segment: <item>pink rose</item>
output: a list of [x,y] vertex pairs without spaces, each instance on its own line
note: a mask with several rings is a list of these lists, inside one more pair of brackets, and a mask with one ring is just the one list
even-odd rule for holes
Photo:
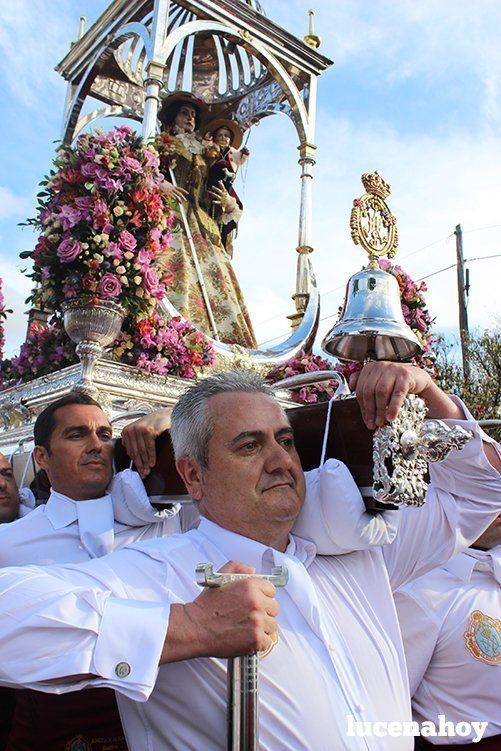
[[105,299],[117,296],[121,291],[122,287],[119,277],[116,274],[106,273],[99,282],[97,291],[100,296]]
[[160,285],[158,277],[157,272],[154,268],[147,268],[143,273],[143,287],[146,293],[154,297],[161,298],[165,291],[162,285]]
[[119,236],[118,241],[120,245],[124,251],[132,251],[136,248],[137,244],[136,240],[132,234],[126,230],[123,230]]
[[81,244],[77,240],[73,240],[69,238],[62,241],[58,247],[56,253],[58,257],[62,263],[70,263],[78,257],[82,250]]

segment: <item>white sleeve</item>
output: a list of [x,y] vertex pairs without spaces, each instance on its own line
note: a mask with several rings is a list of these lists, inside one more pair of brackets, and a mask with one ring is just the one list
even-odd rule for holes
[[303,507],[294,525],[292,532],[296,535],[313,541],[319,555],[336,555],[390,543],[396,535],[400,511],[389,511],[382,513],[367,513],[360,491],[346,465],[337,459],[329,459],[321,467],[305,473],[306,485],[306,494]]
[[176,516],[180,510],[180,503],[175,503],[161,510],[157,510],[151,503],[140,475],[131,469],[126,469],[116,474],[113,478],[108,491],[111,496],[115,521],[130,527],[142,527],[149,524],[159,524]]
[[461,451],[453,450],[445,460],[429,465],[431,482],[428,489],[424,506],[417,508],[409,507],[402,509],[398,533],[393,544],[385,546],[383,550],[393,589],[397,588],[409,581],[444,563],[457,553],[470,546],[498,515],[501,510],[501,474],[490,464],[482,448],[482,441],[485,435],[473,418],[464,420],[443,420],[449,426],[458,425],[473,432],[474,436]]
[[401,631],[408,671],[411,697],[413,696],[421,683],[434,653],[440,631],[441,624],[435,617],[434,613],[424,609],[411,593],[404,588],[394,593],[394,597]]
[[0,571],[0,682],[5,685],[21,685],[28,688],[60,694],[88,686],[107,686],[136,701],[146,701],[153,687],[168,625],[170,604],[180,600],[161,583],[167,580],[166,565],[137,550],[129,549],[79,565],[39,567],[33,566],[6,568]]

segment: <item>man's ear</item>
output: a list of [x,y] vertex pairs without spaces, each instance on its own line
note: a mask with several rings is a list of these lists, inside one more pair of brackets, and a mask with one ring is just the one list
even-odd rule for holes
[[39,467],[47,472],[48,466],[48,453],[46,448],[42,446],[35,446],[33,450],[33,457],[36,463]]
[[181,456],[176,461],[176,467],[179,474],[183,480],[189,493],[194,501],[200,501],[202,498],[202,480],[203,480],[201,467],[195,459],[189,456]]

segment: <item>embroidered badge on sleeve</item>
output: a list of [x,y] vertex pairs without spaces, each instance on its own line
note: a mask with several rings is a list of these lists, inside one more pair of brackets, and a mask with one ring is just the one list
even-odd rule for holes
[[464,635],[467,649],[473,656],[473,657],[490,665],[501,665],[501,620],[492,618],[480,611],[474,610],[471,615],[467,630]]

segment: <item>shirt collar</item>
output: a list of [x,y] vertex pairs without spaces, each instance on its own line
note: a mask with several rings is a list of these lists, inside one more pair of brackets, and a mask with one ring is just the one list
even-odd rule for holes
[[218,548],[228,560],[238,560],[256,569],[256,573],[269,572],[270,565],[278,566],[285,562],[288,556],[296,558],[307,568],[316,556],[316,547],[312,542],[290,535],[289,542],[285,553],[272,548],[252,539],[243,536],[224,528],[203,517],[197,530]]
[[463,582],[468,583],[471,579],[472,574],[475,569],[486,570],[478,565],[481,563],[489,563],[489,568],[497,580],[498,572],[501,571],[501,544],[487,551],[483,551],[478,549],[470,548],[455,556],[442,567],[454,575]]
[[78,512],[77,503],[85,503],[87,510],[96,513],[107,511],[112,504],[111,495],[106,495],[98,499],[87,500],[78,502],[56,491],[52,490],[45,506],[45,514],[55,529],[60,529],[68,526],[78,520]]

